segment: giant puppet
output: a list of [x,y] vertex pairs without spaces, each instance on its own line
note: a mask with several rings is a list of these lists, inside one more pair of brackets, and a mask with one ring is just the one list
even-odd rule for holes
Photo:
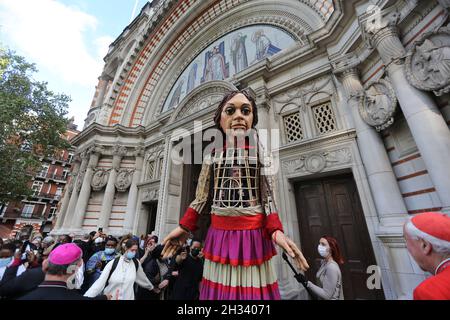
[[215,148],[210,155],[204,157],[194,201],[189,206],[179,224],[164,240],[163,257],[170,257],[181,247],[197,228],[196,223],[207,202],[211,199],[211,225],[206,236],[204,251],[205,261],[200,293],[200,300],[253,300],[280,299],[276,274],[270,259],[276,254],[274,243],[281,247],[295,260],[297,267],[304,271],[309,267],[303,255],[294,242],[285,235],[275,205],[269,176],[266,172],[263,159],[263,152],[255,128],[258,119],[255,100],[245,91],[233,91],[226,95],[218,107],[214,120],[223,137],[222,148]]

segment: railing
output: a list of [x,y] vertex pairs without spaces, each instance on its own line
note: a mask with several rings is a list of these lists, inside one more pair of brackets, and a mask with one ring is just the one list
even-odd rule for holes
[[50,173],[45,174],[45,173],[40,172],[35,176],[37,177],[47,179],[51,179],[61,181],[66,181],[68,177],[68,175],[67,174],[65,178],[64,176],[60,174]]
[[31,218],[32,216],[32,212],[22,212],[21,215],[22,218]]

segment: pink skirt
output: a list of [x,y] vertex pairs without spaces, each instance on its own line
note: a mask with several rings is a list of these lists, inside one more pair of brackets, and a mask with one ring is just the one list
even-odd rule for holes
[[[248,230],[228,230],[218,229],[213,220],[205,241],[205,246],[203,250],[205,258],[203,277],[200,290],[200,300],[279,300],[280,296],[276,274],[271,261],[276,252],[273,242],[265,236],[264,228],[260,228]],[[231,219],[236,220],[237,216]]]

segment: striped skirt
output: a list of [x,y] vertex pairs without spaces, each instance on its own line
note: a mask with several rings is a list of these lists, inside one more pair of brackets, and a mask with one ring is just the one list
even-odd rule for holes
[[276,253],[273,242],[265,236],[263,227],[264,215],[259,215],[252,217],[218,217],[212,214],[212,222],[205,241],[205,247],[203,251],[205,258],[203,277],[200,290],[200,300],[269,300],[280,299],[280,295],[275,271],[272,265],[271,259]]

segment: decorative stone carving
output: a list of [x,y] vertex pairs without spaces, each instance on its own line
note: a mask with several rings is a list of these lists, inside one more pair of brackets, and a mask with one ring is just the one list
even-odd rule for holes
[[425,33],[416,43],[407,54],[405,65],[406,75],[409,83],[419,89],[427,91],[433,91],[438,97],[450,91],[450,27],[443,27],[436,31]]
[[125,192],[130,186],[132,182],[132,178],[133,176],[134,170],[120,169],[117,176],[115,183],[115,185],[117,189],[117,191],[121,192]]
[[88,154],[92,154],[94,153],[99,154],[103,154],[105,152],[105,148],[104,147],[100,145],[95,143],[96,144],[94,144],[87,148],[86,153]]
[[311,93],[315,93],[324,89],[328,85],[330,84],[332,80],[330,76],[326,76],[314,80],[304,85],[297,87],[291,89],[273,98],[273,101],[284,104],[289,103],[293,100],[297,98],[302,98],[306,95]]
[[114,145],[113,148],[113,155],[117,155],[122,157],[126,156],[127,150],[127,148],[125,146],[121,145]]
[[394,89],[388,81],[383,79],[365,86],[365,91],[360,95],[359,104],[359,113],[364,121],[371,126],[375,127],[378,132],[390,126],[394,121],[393,116],[397,107],[397,101]]
[[99,191],[103,189],[106,185],[108,180],[109,175],[109,171],[108,170],[98,169],[96,169],[91,182],[91,186],[94,191]]
[[310,173],[317,173],[322,172],[325,168],[350,163],[352,158],[351,151],[347,148],[340,149],[326,152],[312,153],[307,155],[303,155],[298,158],[293,160],[285,161],[282,164],[283,171],[288,174],[297,172]]
[[145,148],[142,146],[136,146],[133,155],[136,157],[144,157],[145,153]]
[[159,190],[155,189],[144,189],[142,195],[143,193],[142,202],[154,201],[158,201],[159,195]]
[[[188,117],[190,115],[206,109],[210,106],[219,102],[220,102],[224,95],[229,89],[227,84],[226,88],[222,82],[216,81],[217,85],[213,86],[208,83],[208,88],[202,90],[202,88],[198,87],[199,90],[193,90],[191,94],[186,96],[182,101],[179,106],[180,110],[175,119],[176,120]],[[187,103],[183,105],[183,101],[187,101]]]
[[96,120],[97,116],[98,113],[94,111],[92,112],[90,112],[87,118],[86,117],[84,128],[86,128]]
[[145,153],[145,160],[146,162],[156,160],[161,154],[164,149],[164,143],[160,143],[162,144],[156,144],[147,149]]
[[80,170],[76,183],[76,189],[77,193],[79,193],[81,189],[83,183],[84,177],[86,171],[87,170],[83,169],[81,170]]

